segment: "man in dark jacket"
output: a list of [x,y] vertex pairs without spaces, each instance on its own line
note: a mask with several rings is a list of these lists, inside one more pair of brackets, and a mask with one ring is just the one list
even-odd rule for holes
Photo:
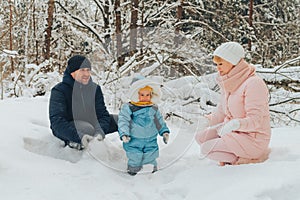
[[52,88],[51,93],[49,107],[50,128],[52,129],[53,135],[65,142],[65,144],[73,148],[82,149],[86,147],[91,140],[95,138],[99,140],[103,140],[106,134],[117,131],[117,115],[110,115],[106,108],[102,92],[100,86],[93,82],[91,78],[91,63],[86,57],[79,55],[75,55],[68,60],[68,64],[63,77],[63,81]]

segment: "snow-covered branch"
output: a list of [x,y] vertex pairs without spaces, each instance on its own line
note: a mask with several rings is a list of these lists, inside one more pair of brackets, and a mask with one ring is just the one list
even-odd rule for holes
[[55,1],[55,3],[56,3],[67,13],[71,16],[71,18],[75,19],[77,21],[86,28],[94,34],[92,35],[95,35],[98,40],[102,45],[103,49],[104,52],[108,53],[108,50],[106,46],[104,45],[105,43],[102,39],[102,38],[96,29],[88,23],[88,22],[81,18],[75,15],[71,14],[69,10],[64,7],[59,1]]

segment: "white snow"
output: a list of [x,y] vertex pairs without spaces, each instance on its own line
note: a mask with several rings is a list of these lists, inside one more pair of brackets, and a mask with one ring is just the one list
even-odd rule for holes
[[123,172],[126,167],[126,158],[120,142],[117,133],[109,135],[102,143],[92,142],[90,150],[84,152],[62,147],[60,141],[53,137],[49,127],[48,112],[48,103],[49,95],[44,97],[8,99],[0,101],[1,140],[0,145],[0,198],[4,200],[18,200],[22,199],[35,200],[63,200],[67,199],[78,200],[86,199],[91,200],[95,199],[124,200],[176,200],[189,199],[218,200],[222,199],[241,200],[295,200],[300,199],[300,150],[299,146],[300,140],[300,127],[284,127],[272,129],[271,150],[270,158],[265,163],[221,167],[212,161],[201,157],[198,145],[194,142],[193,137],[196,131],[202,128],[201,117],[198,123],[191,125],[182,122],[169,120],[167,122],[170,127],[172,134],[168,145],[163,144],[159,138],[161,154],[158,161],[161,169],[152,175],[146,165],[144,172],[135,176],[131,176]]

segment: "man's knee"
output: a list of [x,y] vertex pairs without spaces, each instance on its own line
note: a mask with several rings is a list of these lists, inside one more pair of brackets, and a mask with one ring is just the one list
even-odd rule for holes
[[93,125],[88,122],[79,120],[75,120],[74,122],[76,130],[77,130],[77,134],[78,133],[80,138],[84,137],[82,136],[86,134],[93,136],[95,132],[95,130],[93,126]]

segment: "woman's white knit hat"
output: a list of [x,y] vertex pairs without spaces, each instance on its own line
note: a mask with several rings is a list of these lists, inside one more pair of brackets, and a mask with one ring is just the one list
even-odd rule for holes
[[245,57],[245,53],[244,49],[239,43],[235,42],[226,42],[221,45],[215,50],[213,54],[214,56],[218,56],[229,62],[234,65],[237,65],[241,59]]
[[146,86],[150,86],[153,90],[151,101],[155,104],[159,103],[161,96],[161,83],[159,83],[150,79],[140,76],[139,77],[135,77],[132,82],[129,90],[128,95],[129,100],[136,102],[140,101],[139,100],[139,98],[138,93],[139,89],[143,88]]

